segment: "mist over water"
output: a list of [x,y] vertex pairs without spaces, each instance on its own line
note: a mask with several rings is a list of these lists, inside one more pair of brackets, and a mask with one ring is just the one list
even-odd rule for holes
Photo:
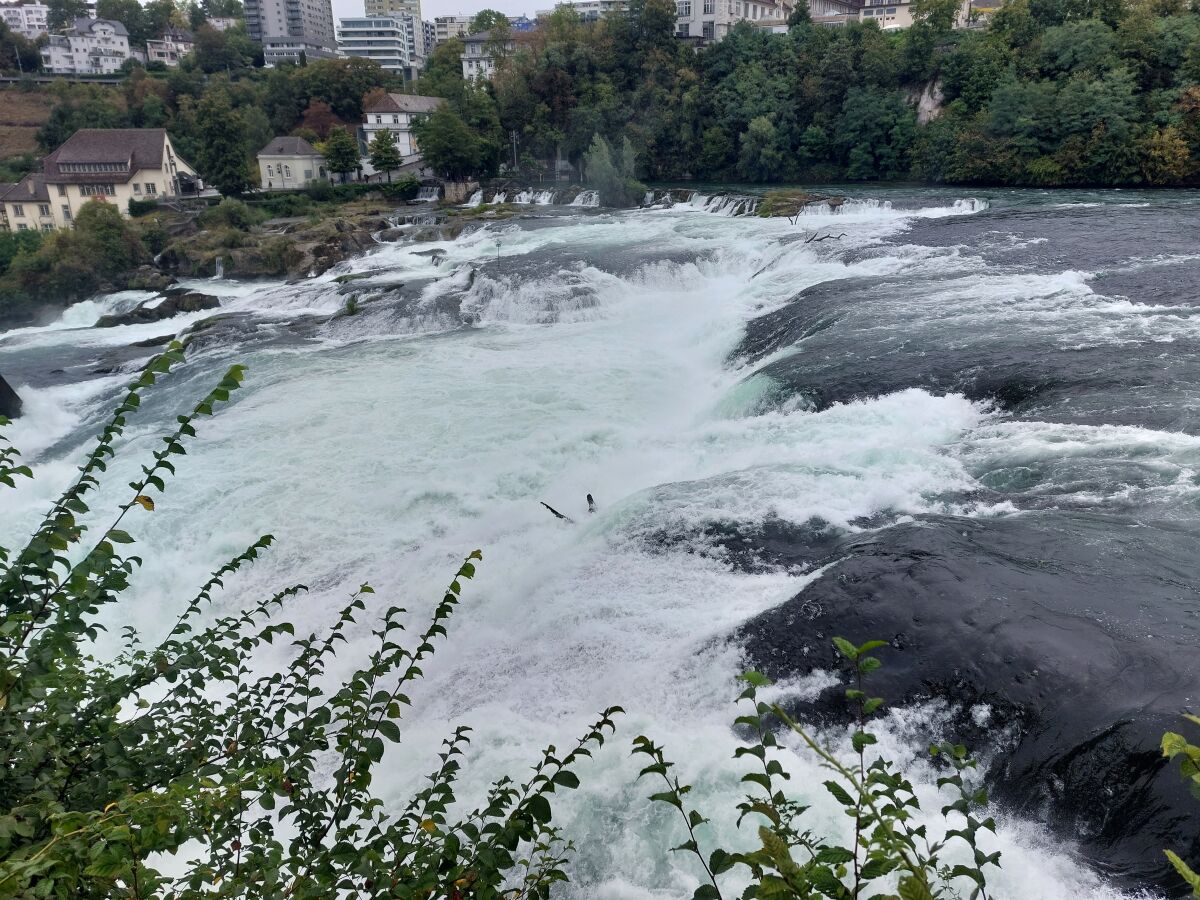
[[[201,282],[240,323],[198,343],[186,366],[145,399],[103,496],[112,503],[175,416],[235,361],[248,365],[247,388],[200,431],[156,512],[130,525],[146,562],[109,627],[133,622],[153,640],[208,573],[266,531],[279,543],[217,600],[219,613],[297,581],[311,589],[289,612],[296,624],[319,628],[363,580],[372,583],[379,610],[400,604],[422,623],[462,556],[479,547],[485,559],[413,699],[401,745],[389,749],[376,782],[386,799],[406,796],[435,765],[440,742],[460,723],[475,729],[461,788],[469,805],[502,773],[520,778],[546,745],[569,746],[603,707],[624,706],[617,737],[580,770],[582,790],[561,796],[554,820],[578,845],[565,897],[690,897],[699,871],[671,848],[682,840],[675,818],[648,803],[628,743],[642,733],[665,745],[713,826],[712,845],[749,845],[754,831],[735,827],[741,765],[733,760],[736,678],[753,655],[738,630],[838,571],[840,554],[772,555],[764,534],[781,523],[839,540],[890,536],[896,529],[1006,523],[1073,510],[1111,517],[1107,535],[1134,521],[1172,522],[1180,538],[1176,575],[1192,604],[1199,444],[1191,422],[1195,364],[1176,357],[1200,337],[1187,291],[1157,304],[1119,280],[1132,268],[1178,284],[1184,250],[1145,234],[1150,210],[1131,196],[882,192],[799,220],[717,216],[700,204],[618,213],[566,208],[484,228],[448,243],[392,244],[302,284]],[[88,329],[98,316],[144,296],[119,295],[74,306],[56,324],[0,334],[0,369],[26,399],[26,415],[8,430],[40,477],[4,499],[0,538],[11,547],[70,475],[88,439],[138,363],[128,344],[188,326],[208,313],[141,326]],[[1085,832],[1046,825],[1045,809],[1000,804],[994,896],[1015,898],[1132,897],[1128,879],[1109,882]],[[927,812],[941,807],[924,751],[931,740],[957,738],[953,697],[898,704],[883,722],[882,751],[909,768]],[[820,785],[826,776],[796,747],[790,791],[811,806],[807,826],[841,835],[850,823]],[[987,738],[977,751],[990,760],[1014,745],[1016,724],[972,698],[963,702]],[[782,680],[774,696],[801,704],[837,682],[819,669]],[[1100,224],[1125,236],[1122,261],[1079,236]],[[366,618],[340,660],[351,671],[372,644]],[[335,318],[351,286],[363,298],[358,315]],[[825,736],[848,751],[847,731],[821,718]],[[576,519],[572,526],[547,514],[540,500]],[[333,277],[351,272],[372,275],[339,287]],[[805,244],[814,233],[846,236]]]

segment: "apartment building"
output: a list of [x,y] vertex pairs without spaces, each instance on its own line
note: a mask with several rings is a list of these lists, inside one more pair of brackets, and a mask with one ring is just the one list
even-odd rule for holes
[[0,18],[10,30],[30,40],[35,39],[48,31],[47,19],[49,8],[45,4],[36,2],[22,4],[18,3],[6,4],[0,4]]
[[464,50],[460,57],[462,64],[463,78],[470,80],[490,79],[495,71],[498,56],[512,51],[515,47],[515,43],[510,37],[502,40],[493,36],[491,30],[463,37]]
[[41,50],[43,67],[51,73],[69,75],[110,75],[116,73],[126,61],[132,57],[127,30],[123,24],[111,20],[82,18],[75,20],[72,27],[61,34],[50,35],[48,42]]
[[160,62],[169,67],[176,67],[183,57],[193,52],[195,43],[194,37],[191,32],[180,29],[167,30],[158,40],[148,40],[146,44],[146,54],[147,62]]
[[469,16],[456,15],[435,17],[434,21],[435,35],[435,45],[439,45],[453,38],[466,38],[470,32],[470,24],[473,17]]
[[560,8],[572,8],[584,22],[596,21],[614,13],[625,13],[628,8],[628,0],[564,0],[555,4],[555,10],[540,10],[535,14],[539,20],[547,18],[556,10]]
[[245,0],[245,18],[248,35],[263,46],[265,63],[270,66],[285,62],[298,63],[302,56],[307,59],[336,57],[337,53],[335,31],[331,0]]
[[417,76],[425,61],[425,37],[422,21],[410,14],[397,12],[387,15],[339,19],[337,38],[339,53],[345,57],[360,57],[374,60],[387,71],[398,73],[411,80]]
[[199,187],[201,183],[194,169],[175,154],[169,137],[164,129],[81,129],[42,161],[42,172],[30,173],[3,195],[4,214],[11,230],[51,230],[70,227],[83,204],[94,199],[115,204],[122,214],[128,215],[128,201],[179,196],[185,184]]
[[794,6],[793,0],[676,0],[676,33],[678,37],[700,38],[705,41],[720,41],[738,21],[745,21],[755,24],[786,22]]

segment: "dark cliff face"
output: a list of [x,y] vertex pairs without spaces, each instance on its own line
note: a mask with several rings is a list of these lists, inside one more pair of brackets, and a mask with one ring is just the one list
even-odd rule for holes
[[0,416],[10,419],[14,419],[20,416],[23,406],[21,398],[2,376],[0,376]]

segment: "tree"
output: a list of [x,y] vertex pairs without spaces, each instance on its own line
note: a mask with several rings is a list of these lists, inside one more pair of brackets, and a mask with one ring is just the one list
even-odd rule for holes
[[787,20],[787,26],[789,31],[811,24],[811,16],[809,6],[806,0],[797,0],[796,4],[789,16]]
[[628,137],[624,137],[621,151],[615,153],[603,136],[596,134],[584,160],[584,167],[587,183],[596,188],[603,204],[614,206],[632,206],[639,202],[646,192],[646,187],[635,179],[636,153]]
[[201,174],[224,195],[237,197],[246,192],[251,183],[248,158],[251,150],[244,133],[240,116],[234,112],[228,94],[222,90],[207,93],[196,109],[196,124],[199,140],[197,163]]
[[387,182],[391,183],[391,171],[400,166],[403,161],[392,133],[385,129],[378,132],[368,147],[368,155],[372,166],[379,172],[387,172]]
[[339,127],[332,129],[322,148],[322,152],[325,158],[329,171],[340,175],[342,184],[346,182],[346,176],[360,167],[359,147],[356,140],[347,129]]
[[413,128],[423,160],[435,171],[448,179],[457,180],[476,174],[479,170],[481,162],[481,149],[479,139],[452,107],[448,102],[439,106],[433,113],[416,123]]
[[97,17],[117,21],[124,25],[129,35],[129,43],[131,47],[143,48],[147,40],[158,37],[151,25],[139,0],[97,0],[96,11]]
[[241,28],[220,31],[205,23],[197,29],[194,35],[195,42],[193,51],[197,65],[205,73],[227,72],[246,68],[251,65],[254,57],[254,44]]
[[60,31],[70,26],[75,19],[88,17],[88,11],[86,0],[45,0],[47,8],[47,23],[50,31]]
[[510,19],[504,14],[496,10],[484,8],[472,18],[469,27],[470,34],[476,34],[499,27],[508,28]]
[[41,59],[38,44],[11,30],[4,22],[0,20],[0,71],[29,73],[37,71],[41,66]]

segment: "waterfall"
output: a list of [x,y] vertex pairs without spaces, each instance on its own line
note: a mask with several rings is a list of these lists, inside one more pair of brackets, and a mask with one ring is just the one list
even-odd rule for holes
[[598,207],[600,203],[599,195],[598,191],[592,190],[586,190],[580,192],[571,203],[570,206],[583,207]]
[[431,202],[436,201],[440,198],[441,192],[439,187],[435,186],[426,186],[420,188],[417,195],[416,200],[423,202]]
[[494,196],[491,202],[494,204],[501,204],[507,202],[507,192],[497,192]]
[[468,200],[465,206],[470,207],[479,206],[483,200],[483,190],[476,190]]
[[214,279],[220,279],[224,277],[224,261],[223,257],[219,256],[215,258],[214,264],[215,268],[214,273]]
[[554,191],[548,190],[545,190],[536,192],[533,202],[537,205],[551,205],[554,201],[555,195]]
[[518,192],[512,202],[516,204],[529,204],[533,202],[533,192],[528,189]]

